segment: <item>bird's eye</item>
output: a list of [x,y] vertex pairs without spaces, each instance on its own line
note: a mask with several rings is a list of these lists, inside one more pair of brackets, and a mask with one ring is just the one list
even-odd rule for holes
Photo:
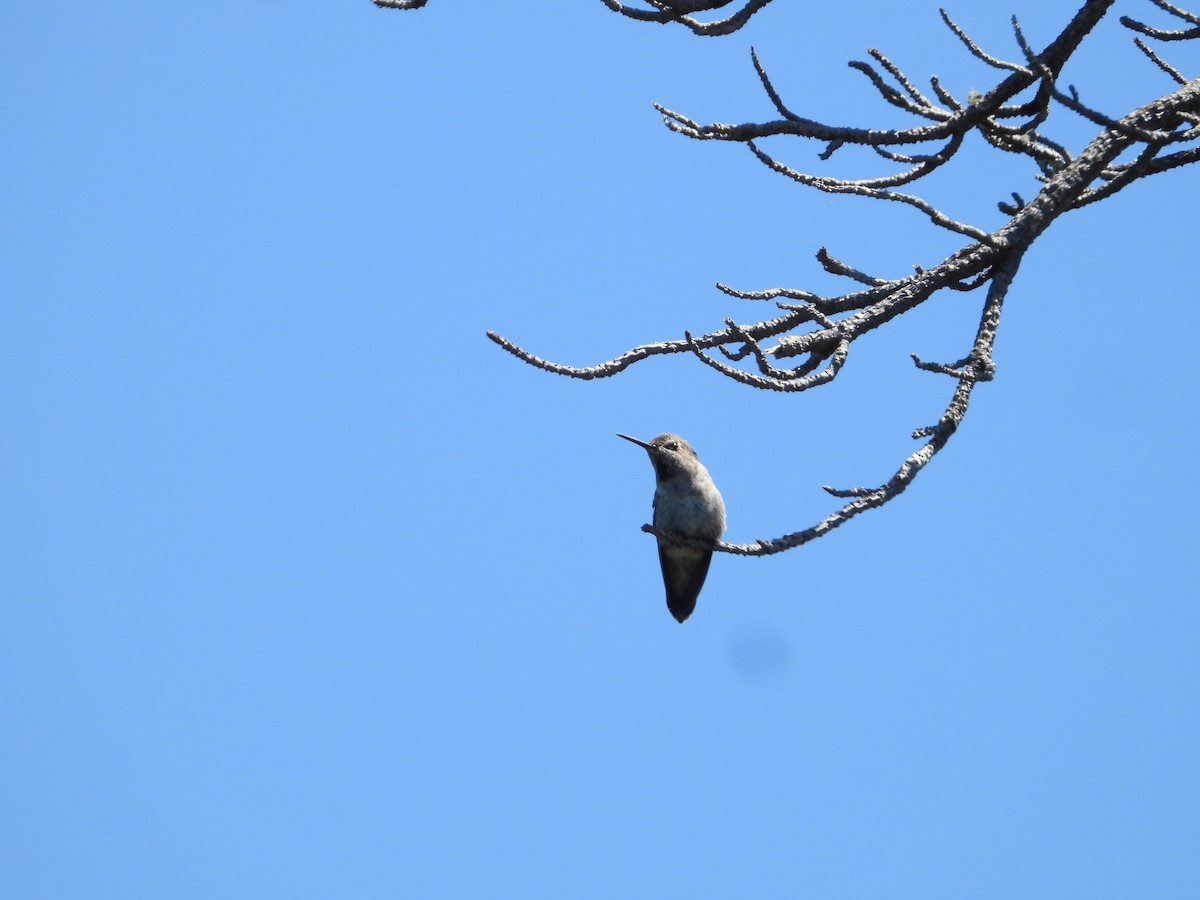
[[666,449],[673,451],[679,451],[679,443],[675,441],[670,441],[665,445]]

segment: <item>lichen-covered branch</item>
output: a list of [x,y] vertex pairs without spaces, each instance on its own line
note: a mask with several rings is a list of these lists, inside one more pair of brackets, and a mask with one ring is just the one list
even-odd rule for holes
[[775,554],[800,546],[824,535],[865,511],[884,505],[904,491],[920,472],[947,443],[963,420],[975,383],[992,380],[995,370],[992,354],[1004,299],[1020,264],[1021,253],[1011,253],[992,271],[990,285],[974,344],[969,355],[951,366],[923,362],[914,355],[914,362],[921,369],[951,376],[957,383],[949,403],[935,425],[913,431],[914,439],[929,438],[920,448],[905,459],[891,478],[877,487],[841,489],[826,486],[825,490],[833,496],[850,501],[811,527],[770,540],[760,539],[751,544],[734,544],[722,542],[712,545],[657,530],[646,524],[641,530],[677,542],[690,543],[737,555],[760,556]]
[[[539,369],[582,379],[609,377],[648,357],[686,353],[723,375],[751,387],[794,394],[832,382],[850,360],[856,340],[945,291],[971,291],[987,285],[976,339],[965,358],[950,364],[913,360],[921,371],[954,378],[956,389],[936,424],[913,432],[923,443],[887,481],[874,488],[826,489],[848,503],[808,529],[750,544],[717,544],[713,549],[744,555],[767,555],[799,546],[898,496],[946,444],[963,421],[974,385],[994,377],[993,346],[1003,303],[1024,256],[1059,216],[1107,198],[1138,180],[1200,160],[1200,79],[1190,78],[1137,37],[1136,45],[1175,89],[1121,116],[1084,104],[1074,86],[1061,87],[1058,74],[1116,0],[1087,0],[1055,39],[1039,52],[1030,47],[1015,17],[1011,23],[1020,58],[1009,61],[983,49],[942,10],[943,21],[968,52],[1003,75],[989,91],[958,98],[933,77],[930,92],[924,91],[881,51],[870,50],[871,62],[853,62],[882,100],[921,121],[909,128],[884,129],[824,123],[797,115],[785,103],[756,54],[751,57],[763,87],[780,118],[765,123],[707,124],[658,105],[666,127],[689,138],[744,143],[760,163],[802,185],[827,192],[897,202],[914,209],[932,224],[969,239],[954,254],[899,279],[873,276],[820,250],[816,256],[825,271],[853,282],[856,288],[834,296],[791,287],[752,292],[718,284],[727,295],[742,301],[773,304],[778,315],[745,323],[726,318],[724,327],[674,340],[643,344],[599,365],[576,367],[548,361],[491,331],[488,336],[507,351]],[[1041,190],[1028,202],[1015,193],[996,205],[1009,219],[993,230],[958,220],[906,188],[952,162],[968,135],[978,133],[991,147],[1029,159],[1041,180]],[[854,180],[800,171],[763,150],[760,140],[787,137],[824,143],[823,161],[848,144],[873,149],[886,161],[903,167],[894,174]],[[1078,154],[1043,132],[1058,109],[1081,118],[1100,129]],[[1177,41],[1200,37],[1200,28],[1160,30],[1124,17],[1123,25],[1149,38]],[[1162,0],[1149,2],[1192,26],[1200,26],[1200,18]],[[714,4],[651,1],[660,12],[714,8]]]

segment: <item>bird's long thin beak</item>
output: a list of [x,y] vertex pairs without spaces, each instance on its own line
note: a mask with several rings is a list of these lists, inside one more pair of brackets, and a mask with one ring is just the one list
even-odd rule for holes
[[649,451],[655,449],[651,444],[625,434],[618,433],[617,436],[629,441]]

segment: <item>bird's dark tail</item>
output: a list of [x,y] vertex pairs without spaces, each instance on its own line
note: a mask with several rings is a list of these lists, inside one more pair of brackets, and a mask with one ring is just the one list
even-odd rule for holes
[[659,543],[659,552],[668,608],[676,620],[682,624],[693,612],[711,564],[712,552],[689,546],[672,545]]

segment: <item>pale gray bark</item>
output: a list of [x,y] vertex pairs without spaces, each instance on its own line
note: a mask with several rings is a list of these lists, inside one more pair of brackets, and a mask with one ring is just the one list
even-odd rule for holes
[[[1004,74],[988,92],[957,98],[932,77],[931,95],[921,90],[884,54],[871,50],[872,62],[855,62],[884,100],[923,121],[908,129],[871,129],[829,125],[797,115],[785,105],[756,56],[753,64],[780,118],[766,123],[705,124],[659,105],[666,127],[691,139],[743,142],[764,165],[799,183],[828,193],[857,195],[911,206],[935,225],[969,240],[955,253],[904,278],[888,279],[868,275],[820,250],[816,256],[826,271],[851,280],[860,287],[833,297],[791,287],[749,292],[717,284],[730,297],[774,303],[780,315],[745,324],[727,318],[723,330],[641,345],[597,366],[578,367],[547,361],[491,331],[491,340],[522,360],[546,371],[582,379],[610,377],[651,356],[685,353],[746,386],[792,393],[831,383],[847,363],[856,340],[945,291],[986,290],[975,340],[963,359],[947,364],[912,359],[921,370],[951,377],[957,383],[936,424],[914,430],[913,437],[924,442],[883,485],[826,491],[848,502],[812,527],[752,544],[718,544],[714,549],[744,555],[766,555],[797,547],[900,495],[962,424],[975,385],[994,378],[993,348],[1004,300],[1025,254],[1060,215],[1112,196],[1134,181],[1200,160],[1200,79],[1189,79],[1140,39],[1133,43],[1178,88],[1122,116],[1111,116],[1082,103],[1072,86],[1064,90],[1057,80],[1062,68],[1116,0],[1088,0],[1053,42],[1039,52],[1030,48],[1014,18],[1014,32],[1024,59],[1008,62],[985,53],[942,11],[944,22],[973,55]],[[913,184],[953,160],[967,134],[977,132],[996,149],[1025,156],[1037,168],[1043,188],[1028,203],[1016,194],[998,206],[1010,219],[994,231],[956,220],[920,197],[896,188]],[[895,174],[875,179],[847,180],[798,171],[765,152],[757,141],[780,135],[824,142],[823,161],[847,145],[866,146],[901,167]],[[1073,154],[1043,131],[1054,107],[1066,108],[1100,129],[1082,152]],[[1188,40],[1200,37],[1200,28],[1158,29],[1123,16],[1125,27],[1156,40]],[[1161,0],[1149,0],[1172,17],[1196,27],[1200,18]],[[1033,90],[1033,99],[1018,101],[1017,96]],[[778,365],[784,359],[799,361],[788,368]]]

